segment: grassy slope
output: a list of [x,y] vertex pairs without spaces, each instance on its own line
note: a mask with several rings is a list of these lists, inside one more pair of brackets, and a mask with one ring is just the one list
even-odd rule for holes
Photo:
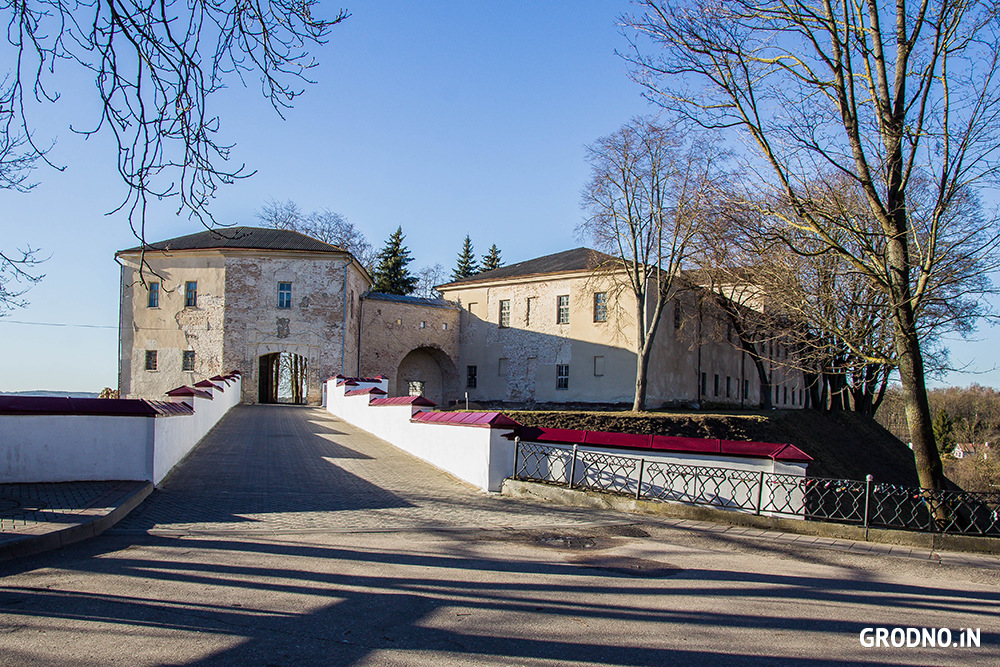
[[508,410],[504,413],[527,426],[657,434],[679,436],[787,443],[797,446],[815,459],[808,467],[809,476],[845,478],[863,480],[866,474],[873,474],[875,481],[911,485],[918,484],[912,453],[906,446],[871,419],[852,413],[820,413],[809,410],[773,411],[769,413],[745,413],[659,412],[641,416],[619,412],[552,412]]

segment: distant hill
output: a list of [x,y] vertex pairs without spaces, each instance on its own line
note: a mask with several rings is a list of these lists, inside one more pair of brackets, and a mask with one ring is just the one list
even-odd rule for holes
[[6,392],[0,391],[0,395],[15,396],[22,396],[57,397],[80,398],[99,398],[99,392],[78,392],[64,391],[42,390],[31,390],[25,391]]

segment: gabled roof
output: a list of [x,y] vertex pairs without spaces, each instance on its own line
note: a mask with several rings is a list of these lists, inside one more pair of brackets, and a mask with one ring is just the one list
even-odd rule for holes
[[437,289],[461,286],[481,282],[531,276],[575,272],[591,271],[609,262],[618,261],[613,256],[588,248],[581,247],[506,266],[438,286]]
[[413,296],[404,296],[375,292],[369,292],[363,295],[363,299],[422,305],[440,308],[451,309],[460,309],[459,305],[453,302],[441,299],[435,299]]
[[[296,231],[254,227],[239,226],[237,227],[221,227],[146,245],[145,250],[174,251],[209,249],[249,249],[340,253],[347,252],[336,246],[318,240]],[[118,252],[119,254],[143,251],[142,245]]]
[[483,427],[502,427],[511,428],[520,426],[519,423],[498,412],[433,412],[426,411],[416,413],[410,421],[425,423],[450,424]]

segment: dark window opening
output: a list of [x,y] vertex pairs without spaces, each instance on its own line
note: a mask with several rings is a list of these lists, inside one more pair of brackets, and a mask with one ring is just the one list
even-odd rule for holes
[[160,282],[153,282],[149,284],[148,301],[148,308],[158,308],[159,306]]
[[145,370],[150,371],[157,371],[157,350],[145,350]]
[[189,281],[185,283],[185,307],[197,307],[197,281]]
[[192,349],[183,351],[182,366],[182,371],[195,371],[195,353]]
[[477,365],[468,365],[467,368],[467,388],[477,388]]
[[556,365],[557,375],[557,380],[556,389],[568,389],[569,385],[569,365]]

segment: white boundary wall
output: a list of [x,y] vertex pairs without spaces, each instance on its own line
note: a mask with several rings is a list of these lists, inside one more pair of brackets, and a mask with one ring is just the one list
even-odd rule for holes
[[25,483],[118,480],[131,480],[161,482],[172,469],[241,398],[241,380],[237,377],[226,381],[217,381],[223,388],[213,392],[213,399],[187,397],[183,400],[195,409],[192,414],[122,416],[57,414],[0,414],[0,483]]
[[[425,409],[412,405],[370,405],[370,400],[385,395],[380,393],[346,396],[350,391],[374,389],[388,390],[388,379],[357,381],[357,385],[337,384],[337,378],[330,378],[326,385],[327,410],[336,416],[445,471],[486,491],[497,492],[501,490],[503,480],[513,474],[515,443],[503,436],[514,430],[508,427],[446,423],[413,422],[412,416]],[[581,456],[586,452],[639,459],[643,458],[648,462],[722,468],[752,472],[763,472],[805,476],[806,464],[776,461],[766,457],[746,457],[664,451],[660,450],[645,451],[585,445],[577,448]],[[540,463],[557,478],[565,478],[562,460],[550,459]],[[577,468],[575,483],[583,482],[584,466]],[[572,451],[572,445],[544,445]],[[672,489],[681,497],[684,491],[682,485]],[[800,499],[788,498],[793,502]]]
[[513,473],[514,442],[501,437],[506,433],[512,432],[512,428],[446,423],[425,423],[411,421],[412,415],[425,409],[411,405],[369,405],[370,399],[384,394],[345,396],[348,391],[375,388],[387,391],[388,380],[359,382],[357,386],[337,385],[337,379],[330,378],[326,387],[327,410],[336,416],[445,471],[485,491],[500,492],[504,479]]

